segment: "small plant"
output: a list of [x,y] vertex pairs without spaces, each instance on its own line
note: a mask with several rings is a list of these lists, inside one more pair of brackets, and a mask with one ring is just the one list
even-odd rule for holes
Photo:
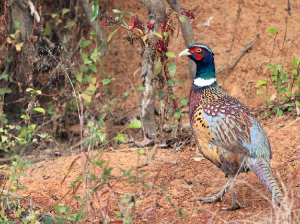
[[[276,95],[277,101],[275,102],[269,101],[268,95],[264,95],[264,98],[268,106],[273,105],[272,109],[274,113],[278,116],[282,115],[284,110],[292,111],[296,107],[300,107],[299,97],[300,89],[300,60],[296,59],[292,59],[291,67],[292,71],[291,76],[281,65],[273,63],[269,64],[266,68],[267,70],[271,70],[270,74],[270,78],[269,82],[265,79],[261,79],[255,86],[257,87],[262,86],[266,86],[269,84],[276,89]],[[258,89],[257,94],[262,94],[267,90],[263,89]],[[294,103],[296,106],[285,106],[285,102]],[[269,116],[269,115],[266,111],[266,115]],[[281,95],[281,100],[279,99]]]

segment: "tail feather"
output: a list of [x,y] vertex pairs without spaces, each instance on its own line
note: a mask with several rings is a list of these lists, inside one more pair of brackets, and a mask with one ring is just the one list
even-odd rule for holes
[[252,170],[259,178],[262,183],[268,190],[271,194],[273,196],[274,194],[275,200],[276,200],[281,203],[283,208],[286,212],[288,211],[288,207],[285,201],[282,205],[283,197],[283,196],[276,180],[274,176],[271,168],[268,162],[264,161],[264,159],[260,159],[255,161],[251,158],[250,161],[248,159],[248,164]]

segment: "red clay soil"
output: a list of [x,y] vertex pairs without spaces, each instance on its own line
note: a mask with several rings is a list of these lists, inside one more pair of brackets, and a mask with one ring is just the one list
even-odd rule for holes
[[[265,217],[271,217],[273,212],[271,206],[259,192],[271,200],[271,196],[252,172],[241,174],[237,177],[236,184],[241,180],[248,184],[240,183],[235,186],[239,202],[247,207],[234,211],[221,211],[221,207],[229,206],[231,202],[231,196],[229,192],[224,203],[204,204],[196,200],[195,197],[212,196],[218,192],[227,180],[219,169],[208,161],[200,157],[200,161],[196,159],[195,148],[187,146],[174,153],[172,149],[157,149],[150,165],[139,170],[150,173],[148,180],[152,182],[159,171],[156,186],[168,185],[164,193],[172,197],[172,201],[180,210],[187,210],[186,223],[223,223],[236,221],[240,223],[244,223],[260,221],[265,224]],[[291,73],[290,65],[293,58],[300,58],[300,29],[300,1],[291,1],[291,16],[286,16],[286,1],[259,0],[241,0],[241,14],[237,24],[235,39],[230,58],[229,65],[238,56],[243,48],[260,33],[260,37],[256,44],[244,56],[234,69],[228,71],[225,80],[225,88],[228,93],[245,103],[251,109],[257,109],[263,107],[264,99],[256,94],[257,89],[254,84],[260,79],[266,77],[267,72],[265,68],[269,61],[273,45],[274,35],[266,32],[268,27],[274,27],[279,31],[275,44],[272,62],[281,64]],[[226,51],[230,49],[239,1],[235,0],[220,1],[216,0],[206,1],[180,0],[181,5],[186,9],[190,9],[195,13],[196,17],[192,24],[195,36],[198,42],[204,43],[212,47],[215,54],[216,70],[226,66],[228,55]],[[292,180],[293,175],[298,165],[299,150],[294,151],[300,144],[300,121],[288,126],[297,117],[286,114],[282,116],[260,121],[269,138],[273,154],[271,165],[279,183],[283,182],[287,188]],[[60,158],[53,161],[44,161],[42,168],[34,169],[21,179],[21,183],[26,186],[31,194],[28,199],[46,208],[57,202],[51,198],[54,194],[60,199],[70,188],[70,182],[75,180],[81,169],[77,163],[64,184],[60,184],[70,165],[76,156]],[[142,85],[138,79],[139,74],[133,75],[141,61],[139,46],[132,46],[127,43],[123,44],[119,35],[113,44],[105,66],[106,74],[116,78],[111,84],[111,91],[115,97],[122,98],[123,93],[130,90],[132,86],[137,87]],[[140,189],[146,184],[138,182],[137,187],[137,193],[143,194],[142,202],[136,209],[137,214],[143,215],[155,205],[155,216],[151,211],[147,216],[138,218],[134,223],[152,223],[152,216],[155,223],[178,223],[182,222],[175,209],[160,192]],[[123,151],[105,151],[102,158],[110,161],[109,167],[115,167],[111,174],[116,175],[122,174],[116,167],[120,167],[126,170],[137,165],[137,153],[123,145],[112,150],[127,149]],[[108,15],[113,15],[112,9],[118,8],[124,11],[130,10],[139,16],[142,21],[147,21],[147,9],[137,0],[111,0],[107,9]],[[175,76],[186,84],[186,88],[176,85],[176,92],[181,97],[187,95],[192,82],[188,69],[188,58],[177,58],[173,60],[177,65],[177,72]],[[116,198],[120,200],[127,193],[135,192],[135,186],[122,180],[115,185],[114,189]],[[186,48],[181,35],[170,42],[169,50],[177,54]],[[139,103],[140,95],[132,94],[121,104],[125,111],[133,107]],[[109,215],[114,218],[118,218],[113,212],[119,210],[115,200],[111,197],[111,203],[109,209]],[[296,185],[289,193],[289,201],[300,189],[300,185]],[[285,22],[288,17],[287,32],[283,52],[281,51],[285,32]],[[297,198],[292,210],[300,210],[300,200]],[[72,195],[68,195],[61,201],[69,203]],[[223,82],[224,72],[217,77],[219,83]],[[77,204],[73,201],[72,212],[77,212]],[[200,25],[206,22],[211,16],[210,25],[206,26]],[[96,175],[101,175],[101,170],[95,170]],[[98,78],[102,78],[103,74],[99,72]],[[107,205],[104,199],[101,205]],[[82,193],[81,187],[77,195]],[[49,176],[48,180],[42,177]],[[116,180],[111,180],[112,185]],[[172,163],[178,161],[176,165]]]
[[[271,200],[271,196],[253,173],[241,174],[237,177],[235,188],[239,202],[247,207],[234,211],[221,211],[222,207],[230,206],[231,200],[230,192],[226,197],[224,204],[220,202],[213,204],[204,204],[196,200],[195,197],[212,196],[217,193],[227,181],[222,172],[210,162],[195,154],[195,148],[186,147],[175,153],[170,149],[157,149],[150,165],[138,170],[151,175],[147,179],[152,182],[157,178],[156,186],[168,185],[165,190],[166,196],[171,196],[173,202],[179,209],[187,211],[186,223],[205,223],[213,218],[213,223],[225,223],[231,221],[242,223],[246,220],[251,222],[260,221],[264,223],[272,214],[272,208],[265,197]],[[56,202],[51,196],[56,195],[58,199],[62,198],[70,188],[70,182],[75,180],[81,172],[80,166],[76,164],[63,185],[60,184],[76,155],[51,161],[42,162],[42,167],[30,172],[22,179],[21,183],[26,186],[31,194],[28,198],[43,207],[47,208]],[[293,175],[298,165],[298,152],[293,150],[300,145],[299,133],[300,123],[296,123],[289,128],[282,130],[282,125],[286,116],[275,118],[262,122],[263,127],[269,137],[273,152],[273,158],[270,164],[280,184],[279,174],[284,185],[288,188],[292,180]],[[113,187],[115,196],[119,202],[127,194],[137,192],[137,200],[142,200],[141,205],[137,206],[136,213],[142,215],[151,209],[153,204],[156,205],[154,223],[182,223],[180,217],[176,214],[176,210],[159,191],[141,190],[148,184],[138,181],[136,192],[134,186],[123,179]],[[101,159],[110,161],[108,167],[114,167],[111,175],[116,176],[122,175],[118,168],[119,167],[125,170],[137,165],[138,161],[137,152],[131,150],[124,145],[115,149],[120,151],[105,151]],[[114,199],[110,194],[109,217],[118,218],[113,212],[120,211]],[[138,218],[134,223],[152,223],[152,212],[145,217]],[[289,191],[289,198],[296,195],[299,190],[300,184]],[[299,210],[300,201],[298,197],[292,210]],[[68,195],[61,201],[69,204],[72,195]],[[78,210],[77,204],[73,202],[72,207],[74,213]],[[103,171],[95,169],[95,176],[101,175]],[[102,198],[102,206],[106,205],[106,198]],[[77,195],[83,194],[81,186]],[[112,186],[117,180],[111,180]],[[247,183],[239,183],[241,180]],[[295,181],[299,181],[299,176]],[[143,195],[142,199],[139,194]],[[260,195],[260,191],[264,196]]]

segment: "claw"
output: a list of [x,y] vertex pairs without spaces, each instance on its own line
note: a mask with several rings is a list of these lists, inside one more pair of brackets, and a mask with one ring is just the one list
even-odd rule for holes
[[205,203],[206,203],[221,202],[222,200],[222,195],[221,197],[217,195],[214,197],[209,197],[205,198],[201,197],[196,198],[196,199],[201,201]]
[[235,194],[237,194],[233,187],[232,188],[232,205],[230,207],[226,208],[220,208],[224,211],[230,211],[235,210],[246,207],[242,205],[241,205],[236,198]]
[[199,200],[205,203],[221,202],[223,201],[223,197],[227,192],[230,186],[231,186],[232,195],[232,204],[230,207],[226,208],[222,208],[223,211],[229,211],[238,209],[246,207],[242,205],[237,201],[235,194],[237,194],[237,193],[234,189],[232,185],[233,181],[233,178],[230,178],[229,180],[218,194],[213,197],[209,197],[205,198],[201,197],[198,197],[197,200]]
[[235,210],[246,207],[247,206],[241,205],[237,200],[234,202],[233,203],[230,207],[224,208],[220,208],[224,211],[230,211]]

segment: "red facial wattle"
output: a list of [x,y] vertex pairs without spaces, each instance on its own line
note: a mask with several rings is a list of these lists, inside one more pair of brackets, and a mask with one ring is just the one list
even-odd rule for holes
[[[190,49],[189,52],[195,56],[196,60],[198,60],[198,61],[202,59],[204,55],[204,52],[207,52],[202,49],[203,48],[198,47],[194,47]],[[198,49],[201,49],[200,53],[199,51],[198,53]]]

